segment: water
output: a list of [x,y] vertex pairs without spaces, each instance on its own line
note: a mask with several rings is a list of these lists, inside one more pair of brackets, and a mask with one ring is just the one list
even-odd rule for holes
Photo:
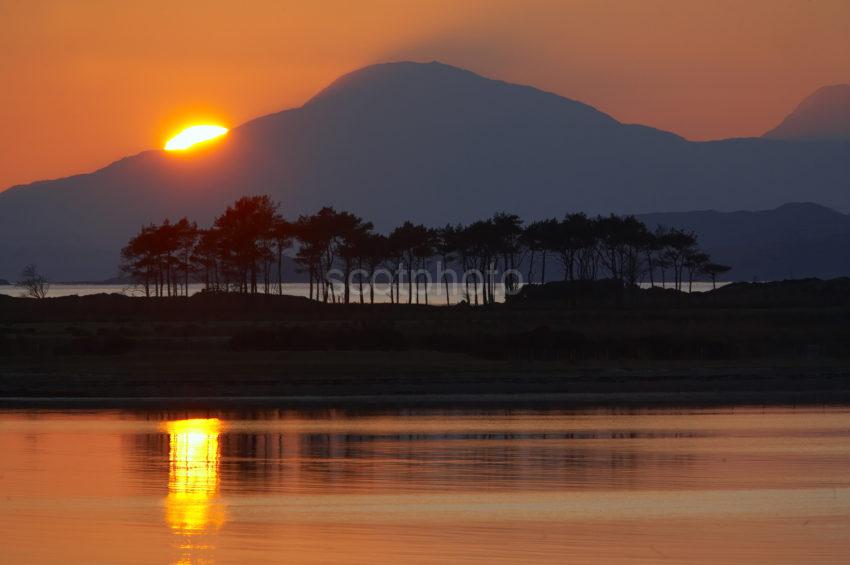
[[[115,293],[130,296],[143,296],[143,289],[129,284],[51,284],[47,297],[58,297],[78,295],[83,296],[104,293]],[[433,283],[428,285],[429,304],[444,305],[446,294],[444,285]],[[305,297],[309,296],[309,285],[305,283],[286,283],[283,292],[288,295]],[[449,284],[449,300],[453,305],[464,298],[465,288],[459,284]],[[389,285],[379,283],[375,288],[375,301],[379,303],[388,303],[390,298]],[[23,288],[12,285],[0,285],[0,295],[22,296]],[[692,290],[697,293],[711,290],[713,285],[709,282],[694,282]],[[194,294],[203,290],[204,284],[189,284],[189,294]],[[359,288],[356,284],[351,291],[351,301],[359,302]],[[495,294],[497,302],[502,302],[504,298],[503,288],[497,285]],[[402,301],[407,302],[407,287],[403,286],[401,290]],[[424,285],[420,286],[420,302],[424,304],[425,296]],[[364,287],[364,300],[368,303],[370,298],[368,287]],[[337,298],[342,297],[342,285],[336,288]],[[730,283],[718,282],[716,286],[720,287]],[[650,286],[648,282],[641,285],[645,288]],[[665,287],[672,288],[672,283],[667,283]],[[684,290],[689,290],[686,283]]]
[[3,411],[0,418],[0,564],[76,564],[455,563],[699,563],[784,564],[847,563],[850,556],[850,408],[818,410],[748,409],[626,412],[430,411],[413,412],[279,411],[179,413],[132,411]]
[[[104,293],[114,293],[139,297],[144,296],[143,288],[128,284],[52,284],[49,289],[47,297],[58,297],[78,295],[83,296]],[[446,303],[446,293],[444,285],[433,283],[428,285],[428,292],[429,304],[442,305]],[[285,283],[283,291],[286,295],[305,297],[309,297],[309,283]],[[376,284],[375,289],[375,303],[388,303],[390,299],[390,287],[386,284]],[[459,302],[464,296],[465,289],[462,284],[449,285],[449,299],[452,304]],[[22,296],[23,288],[12,285],[0,285],[0,293],[12,296]],[[360,302],[359,285],[354,285],[351,289],[351,301]],[[189,295],[201,292],[204,288],[203,284],[189,284]],[[501,302],[504,298],[504,290],[500,285],[495,292],[497,301]],[[343,294],[343,288],[341,284],[335,287],[336,299],[341,301]],[[425,289],[422,283],[419,290],[420,303],[425,304]],[[406,303],[408,288],[406,284],[401,287],[402,302]],[[368,286],[364,286],[364,301],[369,302],[370,298]]]

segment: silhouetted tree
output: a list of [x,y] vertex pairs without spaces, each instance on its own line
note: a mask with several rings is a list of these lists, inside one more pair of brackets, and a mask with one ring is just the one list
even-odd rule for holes
[[540,284],[546,283],[546,274],[547,252],[558,247],[556,243],[558,236],[558,222],[555,218],[531,223],[525,228],[522,239],[523,243],[531,253],[527,274],[528,283],[534,283],[533,270],[535,259],[535,253],[541,253]]
[[189,296],[189,291],[190,275],[193,267],[192,262],[192,258],[199,235],[197,224],[184,217],[172,226],[174,239],[175,251],[177,255],[176,266],[178,270],[182,275],[182,282],[185,296]]
[[276,217],[271,227],[271,236],[275,244],[277,255],[277,285],[278,295],[283,295],[284,271],[284,251],[292,246],[293,239],[296,235],[296,230],[294,225],[281,217]]
[[[362,260],[365,254],[364,246],[373,226],[371,222],[365,222],[359,217],[347,212],[337,212],[333,218],[334,225],[331,235],[331,245],[335,247],[336,252],[342,260],[343,268],[344,304],[350,303],[350,288],[352,272],[355,265],[362,266]],[[362,285],[360,292],[362,302]]]
[[121,252],[121,269],[135,282],[143,285],[146,297],[150,297],[152,286],[155,294],[159,295],[158,289],[159,271],[158,253],[155,239],[157,227],[151,224],[141,228],[138,234],[131,239]]
[[221,247],[219,239],[219,233],[217,230],[210,229],[199,231],[197,243],[193,251],[192,260],[194,272],[202,274],[204,286],[205,290],[220,290],[219,265],[219,258],[221,255]]
[[419,304],[419,294],[420,284],[424,277],[424,292],[425,304],[429,303],[428,288],[429,261],[435,254],[435,242],[437,234],[435,230],[427,229],[421,236],[418,244],[413,251],[413,256],[417,262],[415,278],[416,298],[416,303]]
[[522,250],[523,221],[517,215],[501,212],[493,215],[492,222],[498,239],[496,252],[502,257],[503,289],[506,295],[516,291],[520,281],[514,272],[518,264],[518,257]]
[[[430,233],[427,227],[420,224],[416,225],[408,221],[396,228],[390,233],[389,238],[393,249],[402,259],[403,263],[399,264],[398,268],[401,269],[403,264],[407,266],[408,280],[408,304],[413,304],[413,272],[422,248],[430,238]],[[398,301],[398,294],[395,299]]]
[[710,257],[706,254],[695,250],[687,254],[685,261],[685,267],[688,273],[688,292],[691,292],[695,275],[704,271],[704,267],[710,261]]
[[[329,302],[351,302],[351,285],[356,282],[360,303],[365,302],[364,284],[368,281],[370,302],[374,302],[376,272],[381,264],[390,267],[390,302],[400,303],[402,274],[407,273],[407,303],[419,302],[423,281],[425,304],[429,304],[429,282],[435,256],[441,263],[447,305],[450,301],[448,266],[463,272],[464,301],[478,305],[495,303],[497,275],[501,274],[505,294],[515,291],[520,283],[516,271],[528,256],[528,282],[532,283],[539,254],[539,282],[546,283],[547,254],[555,254],[562,262],[565,280],[593,281],[601,277],[616,279],[625,287],[634,287],[648,275],[652,285],[658,270],[664,286],[666,269],[672,269],[675,289],[681,290],[686,276],[691,290],[695,276],[706,275],[713,280],[729,268],[710,262],[709,257],[698,249],[696,237],[692,232],[659,227],[653,232],[633,216],[588,217],[582,213],[568,214],[560,221],[552,219],[534,222],[525,227],[518,216],[502,212],[486,220],[434,229],[407,221],[386,236],[372,233],[372,224],[351,213],[326,207],[311,215],[301,215],[295,224],[284,220],[268,196],[241,197],[206,229],[201,230],[186,218],[143,226],[121,251],[122,269],[144,288],[146,296],[188,295],[191,280],[202,280],[206,289],[253,293],[273,291],[272,280],[277,279],[276,293],[283,294],[285,251],[295,245],[295,262],[309,277],[309,298]],[[343,274],[342,294],[338,296],[331,274],[337,269]]]
[[374,288],[376,272],[379,267],[385,262],[388,256],[388,238],[380,234],[368,233],[362,242],[362,251],[363,267],[368,275],[370,298],[370,303],[374,304]]
[[702,265],[702,273],[707,275],[711,277],[712,283],[712,289],[716,289],[716,279],[718,275],[722,275],[731,270],[731,267],[711,262],[707,262]]
[[682,289],[683,278],[688,265],[688,260],[696,251],[696,246],[697,238],[692,232],[676,229],[671,229],[664,233],[661,237],[660,243],[662,247],[661,255],[668,266],[673,269],[674,286],[677,291]]
[[240,198],[214,221],[214,228],[219,232],[222,254],[220,259],[233,284],[240,291],[254,294],[258,292],[258,278],[262,276],[268,292],[268,272],[273,254],[273,228],[280,219],[276,206],[266,195]]
[[448,269],[451,264],[456,261],[456,253],[460,248],[459,235],[463,228],[459,226],[456,227],[448,224],[446,226],[435,231],[433,239],[435,253],[440,257],[443,283],[444,285],[446,305],[450,305],[450,296],[448,274]]
[[29,264],[23,270],[21,274],[21,279],[15,284],[24,288],[26,296],[31,298],[42,299],[46,298],[49,292],[50,285],[46,278],[38,272],[36,264]]

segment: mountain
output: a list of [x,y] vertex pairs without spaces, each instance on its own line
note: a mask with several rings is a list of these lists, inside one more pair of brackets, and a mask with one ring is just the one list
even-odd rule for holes
[[269,194],[281,203],[285,215],[291,217],[329,205],[359,213],[384,230],[406,219],[436,225],[488,216],[505,209],[530,219],[581,210],[591,213],[669,211],[713,208],[719,210],[771,208],[790,201],[813,200],[840,210],[850,210],[850,142],[793,143],[764,139],[741,139],[693,143],[673,134],[638,125],[624,124],[590,106],[533,88],[489,79],[461,69],[437,63],[391,63],[368,67],[340,78],[301,107],[258,118],[233,129],[222,141],[184,155],[150,150],[119,161],[93,173],[14,187],[0,194],[0,277],[15,278],[24,265],[34,261],[52,279],[89,280],[114,276],[120,247],[144,223],[186,215],[204,225],[241,194]]
[[808,203],[790,203],[771,210],[761,211],[740,211],[728,213],[713,211],[644,214],[639,217],[649,226],[661,225],[691,230],[698,234],[700,246],[710,254],[713,260],[734,267],[724,278],[731,280],[777,280],[806,277],[830,278],[850,275],[850,216],[816,204]]
[[800,141],[850,140],[850,84],[841,84],[821,88],[807,98],[788,116],[775,128],[764,134],[765,138],[772,139]]

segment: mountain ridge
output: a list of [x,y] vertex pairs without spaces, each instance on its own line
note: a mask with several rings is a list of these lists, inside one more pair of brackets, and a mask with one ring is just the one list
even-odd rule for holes
[[850,274],[850,216],[812,202],[787,203],[771,210],[721,212],[710,210],[683,212],[642,214],[637,216],[650,226],[660,225],[693,231],[698,234],[701,246],[717,261],[733,266],[728,275],[732,280],[778,280],[802,277],[833,278]]
[[769,208],[806,198],[839,210],[850,210],[850,166],[846,157],[850,142],[796,143],[754,138],[695,143],[668,132],[634,124],[624,124],[586,104],[530,87],[503,82],[440,63],[388,63],[354,71],[331,84],[302,106],[255,118],[232,129],[222,140],[201,149],[178,155],[152,149],[120,160],[91,173],[21,185],[0,193],[0,276],[14,275],[26,263],[37,262],[52,277],[72,280],[113,277],[120,247],[143,224],[186,215],[204,225],[235,199],[245,194],[267,194],[282,204],[284,214],[292,218],[328,205],[358,213],[383,231],[406,220],[435,225],[470,221],[505,209],[529,220],[576,211],[595,213],[637,213],[663,210]]
[[807,97],[777,126],[764,134],[763,138],[791,141],[807,141],[846,140],[850,139],[850,84],[837,84],[821,87]]

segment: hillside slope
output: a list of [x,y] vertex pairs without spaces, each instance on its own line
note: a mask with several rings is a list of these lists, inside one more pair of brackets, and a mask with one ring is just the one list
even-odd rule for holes
[[384,230],[407,219],[437,225],[483,217],[504,209],[530,219],[579,210],[594,213],[705,209],[765,209],[791,201],[812,200],[842,210],[850,210],[850,143],[792,143],[755,139],[695,143],[652,128],[621,123],[587,105],[529,87],[488,79],[445,64],[393,63],[368,67],[341,78],[300,108],[262,117],[233,129],[221,142],[181,155],[152,150],[121,160],[94,173],[15,187],[0,194],[0,277],[14,278],[24,264],[36,261],[52,279],[93,279],[114,276],[119,248],[143,223],[186,215],[204,224],[236,198],[246,194],[271,194],[289,218],[328,205],[357,212]]

